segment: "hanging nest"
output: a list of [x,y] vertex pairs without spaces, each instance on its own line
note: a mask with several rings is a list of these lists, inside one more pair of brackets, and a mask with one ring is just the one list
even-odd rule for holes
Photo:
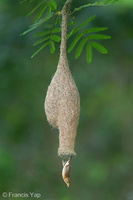
[[48,122],[54,127],[58,128],[59,130],[59,144],[58,155],[62,157],[76,154],[74,150],[75,140],[79,116],[80,108],[80,100],[78,91],[68,66],[65,62],[59,62],[56,73],[55,74],[51,81],[50,85],[49,85],[45,101],[45,110]]
[[54,127],[58,128],[59,130],[59,144],[58,155],[62,157],[67,157],[72,155],[76,155],[75,151],[74,150],[76,133],[78,124],[80,109],[80,100],[78,91],[69,69],[69,67],[66,52],[66,40],[67,20],[68,14],[71,1],[72,0],[67,0],[61,12],[62,14],[62,33],[60,51],[60,58],[58,64],[57,69],[54,75],[48,88],[48,89],[45,101],[45,110],[48,122]]

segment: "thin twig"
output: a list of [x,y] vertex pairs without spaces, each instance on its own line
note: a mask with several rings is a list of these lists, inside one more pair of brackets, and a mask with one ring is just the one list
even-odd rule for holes
[[62,19],[61,30],[62,28],[61,33],[61,38],[60,53],[60,59],[65,59],[67,62],[66,49],[66,41],[67,25],[67,21],[70,7],[72,0],[67,0],[64,5],[61,11]]

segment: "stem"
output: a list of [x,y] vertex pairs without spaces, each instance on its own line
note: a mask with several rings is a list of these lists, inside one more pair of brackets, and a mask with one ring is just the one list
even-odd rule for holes
[[70,7],[72,0],[67,0],[63,7],[61,12],[62,16],[62,20],[61,29],[62,27],[61,34],[61,38],[60,53],[60,59],[64,59],[63,60],[65,59],[67,61],[66,46],[66,41],[67,37],[66,39],[67,27],[67,23],[68,15]]

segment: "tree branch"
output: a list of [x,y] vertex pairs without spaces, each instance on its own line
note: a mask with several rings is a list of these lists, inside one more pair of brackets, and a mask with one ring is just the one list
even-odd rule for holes
[[60,53],[60,59],[64,59],[67,60],[66,49],[66,39],[67,27],[67,23],[68,15],[70,7],[72,0],[67,0],[63,7],[61,11],[62,19],[61,29],[62,28],[61,34],[61,38]]

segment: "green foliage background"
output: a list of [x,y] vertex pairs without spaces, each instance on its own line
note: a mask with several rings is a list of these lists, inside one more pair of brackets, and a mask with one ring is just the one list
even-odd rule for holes
[[[112,38],[102,43],[107,47],[109,53],[105,56],[95,51],[91,65],[86,64],[84,53],[78,60],[74,59],[75,52],[68,53],[70,67],[80,93],[81,99],[81,113],[76,142],[76,147],[77,157],[72,161],[71,180],[71,187],[67,188],[62,179],[61,174],[61,159],[57,156],[58,140],[58,131],[51,128],[47,123],[43,107],[44,100],[47,88],[56,69],[59,55],[59,47],[57,43],[56,47],[56,51],[52,56],[46,48],[31,60],[30,57],[36,51],[32,45],[34,41],[33,34],[30,33],[23,37],[18,36],[31,24],[32,17],[27,19],[25,16],[32,8],[32,3],[27,6],[19,4],[17,0],[0,1],[0,78],[1,82],[0,87],[0,200],[2,192],[37,192],[42,194],[41,200],[129,200],[133,199],[133,102],[133,13],[133,7],[132,0],[123,0],[121,4],[107,7],[100,7],[86,8],[82,11],[76,14],[77,19],[81,22],[89,15],[97,15],[96,20],[91,24],[96,26],[109,27],[108,33]],[[73,7],[80,6],[80,0],[73,2]],[[16,198],[9,198],[13,200]],[[19,200],[23,198],[17,198]]]

